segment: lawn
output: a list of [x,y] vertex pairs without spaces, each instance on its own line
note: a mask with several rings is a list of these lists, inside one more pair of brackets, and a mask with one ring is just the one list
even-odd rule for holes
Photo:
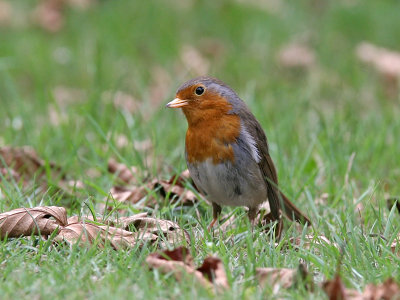
[[[400,52],[400,2],[366,0],[316,1],[164,1],[81,1],[90,4],[86,9],[64,3],[57,20],[62,25],[39,25],[47,15],[36,8],[40,1],[5,1],[0,19],[0,146],[31,146],[45,162],[58,164],[67,176],[83,183],[85,187],[74,197],[63,197],[56,193],[36,193],[34,189],[24,189],[21,183],[10,183],[3,177],[0,181],[0,213],[21,207],[52,205],[67,207],[68,215],[90,215],[89,207],[99,213],[110,190],[116,183],[116,176],[108,172],[108,161],[112,158],[128,166],[136,166],[136,185],[145,186],[151,178],[167,179],[185,169],[184,148],[186,121],[182,112],[165,108],[181,83],[193,77],[207,74],[227,82],[250,107],[269,137],[271,155],[277,167],[281,188],[313,221],[313,228],[300,228],[287,221],[279,246],[261,227],[250,231],[245,208],[224,208],[223,214],[234,214],[235,222],[222,234],[210,234],[205,228],[212,218],[211,207],[204,201],[188,206],[160,200],[155,208],[128,204],[120,215],[131,215],[145,211],[151,216],[176,222],[190,234],[189,248],[197,266],[210,254],[222,259],[230,287],[219,295],[222,299],[272,298],[272,284],[261,285],[255,277],[255,268],[298,268],[300,263],[305,264],[316,285],[312,293],[303,285],[280,289],[275,296],[290,299],[320,299],[326,297],[319,283],[334,277],[340,264],[340,275],[346,287],[361,291],[370,283],[378,284],[391,277],[399,282],[400,247],[390,248],[400,230],[399,212],[387,205],[387,199],[400,196],[400,99],[398,85],[359,59],[356,49],[364,42]],[[149,254],[158,250],[157,246],[149,244],[131,249],[114,250],[109,245],[104,248],[61,245],[53,246],[43,238],[22,238],[0,240],[0,294],[2,299],[35,298],[39,299],[212,298],[214,294],[189,276],[178,282],[172,274],[150,269],[144,260]],[[306,243],[306,235],[326,237],[331,243]],[[285,247],[292,237],[302,239],[305,245]],[[283,52],[290,48],[295,49],[293,57],[285,59]],[[46,176],[49,180],[54,176],[48,167]]]

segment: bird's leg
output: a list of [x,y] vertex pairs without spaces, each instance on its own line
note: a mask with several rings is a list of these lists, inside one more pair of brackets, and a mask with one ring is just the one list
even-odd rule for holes
[[219,216],[222,210],[221,206],[213,202],[212,201],[213,215],[213,219],[211,223],[209,224],[208,229],[209,231],[213,228],[214,224],[218,221]]
[[255,228],[256,222],[256,217],[258,213],[258,207],[254,208],[249,208],[248,215],[249,221],[250,219],[250,223],[253,229],[254,226]]
[[[271,213],[267,215],[267,219],[269,219],[269,221],[267,221],[267,223],[271,223],[275,221],[277,221],[277,223],[275,229],[275,237],[277,240],[281,240],[280,239],[283,228],[283,220],[281,215],[280,213],[278,219],[275,219],[272,215]],[[256,219],[258,212],[258,208],[249,208],[248,215],[252,228],[253,229],[256,225]],[[270,217],[268,218],[268,215],[270,215]]]

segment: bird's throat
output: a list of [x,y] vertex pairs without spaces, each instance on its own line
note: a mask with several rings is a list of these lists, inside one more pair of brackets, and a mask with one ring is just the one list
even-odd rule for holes
[[186,135],[186,147],[187,159],[189,163],[199,163],[211,158],[215,164],[228,160],[233,162],[235,160],[233,149],[231,144],[239,137],[240,131],[240,120],[239,116],[231,114],[221,114],[212,116],[208,115],[203,117],[197,115],[196,122],[192,122],[188,121],[189,126]]

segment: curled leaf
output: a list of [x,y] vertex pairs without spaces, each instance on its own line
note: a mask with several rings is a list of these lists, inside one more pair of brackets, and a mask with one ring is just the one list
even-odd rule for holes
[[[169,203],[181,203],[184,205],[192,205],[198,201],[198,197],[192,191],[185,189],[185,182],[190,180],[189,172],[186,170],[179,175],[174,175],[168,180],[164,180],[154,179],[152,180],[144,186],[115,186],[111,188],[110,193],[113,199],[120,203],[129,204],[136,204],[140,201],[143,206],[152,207],[156,206],[158,202],[153,193],[156,192],[163,198],[168,198]],[[123,182],[132,183],[134,170],[133,172],[131,168],[128,168],[122,164],[119,164],[112,160],[109,164],[109,171],[113,173],[119,172],[118,176]],[[106,209],[110,210],[113,208],[109,207]]]
[[62,207],[50,206],[48,207],[20,208],[0,214],[0,237],[2,238],[6,236],[10,237],[29,236],[33,234],[38,235],[49,235],[59,227],[65,226],[67,223],[67,218],[66,209]]
[[278,58],[279,61],[282,66],[288,68],[308,68],[315,64],[315,55],[313,50],[306,46],[296,43],[288,45],[280,51]]
[[151,253],[146,259],[147,264],[152,268],[155,268],[164,273],[173,273],[176,279],[180,281],[188,275],[193,275],[196,281],[206,288],[211,288],[214,286],[219,290],[227,288],[228,284],[224,268],[220,259],[215,257],[209,257],[205,259],[203,265],[196,269],[193,264],[193,259],[187,248],[180,247],[170,251],[166,251],[159,253]]
[[96,241],[101,248],[108,242],[115,249],[134,247],[137,243],[154,242],[157,240],[157,236],[146,233],[139,233],[135,234],[131,232],[123,230],[124,229],[105,226],[101,226],[90,223],[74,223],[68,225],[61,229],[55,239],[57,242],[65,241],[71,244],[86,244],[91,245]]
[[391,97],[397,97],[399,87],[400,69],[400,53],[393,51],[372,44],[370,43],[364,42],[359,44],[356,50],[356,54],[359,59],[364,62],[372,66],[382,77],[382,81],[386,94]]
[[328,296],[329,300],[341,300],[352,299],[354,298],[348,298],[353,296],[360,297],[359,299],[361,300],[361,294],[353,290],[347,290],[344,285],[339,274],[337,274],[333,280],[328,280],[323,283],[322,287]]
[[[12,147],[6,146],[4,147],[0,147],[0,165],[4,161],[5,165],[9,168],[13,170],[21,176],[27,177],[31,177],[39,172],[40,175],[42,175],[44,171],[45,162],[39,158],[36,152],[30,147]],[[58,171],[61,169],[56,167],[54,163],[50,163],[50,166]]]
[[190,243],[190,239],[189,234],[176,223],[172,222],[172,221],[148,217],[143,213],[128,217],[121,217],[117,220],[113,222],[113,226],[119,226],[126,230],[130,230],[133,229],[139,232],[144,232],[158,237],[162,247],[167,242],[173,245],[185,243],[188,244]]
[[147,195],[147,191],[145,187],[141,186],[127,187],[117,186],[115,186],[111,188],[110,193],[113,199],[120,203],[129,204],[127,203],[134,204],[135,204],[142,200]]
[[399,283],[395,282],[393,278],[389,278],[384,282],[380,284],[376,285],[372,284],[368,284],[365,289],[363,293],[363,299],[369,299],[376,300],[380,299],[387,300],[396,299],[400,299],[400,288]]
[[304,265],[300,264],[298,269],[280,268],[256,268],[256,275],[261,285],[268,285],[272,287],[273,294],[275,294],[282,288],[286,289],[291,287],[300,281],[304,284],[307,284],[307,288],[312,289],[312,282],[307,282],[309,275]]
[[134,167],[127,167],[125,164],[119,163],[115,160],[111,158],[108,162],[108,170],[109,172],[117,175],[117,176],[122,182],[127,183],[134,183],[136,182],[135,175],[137,173],[137,169]]

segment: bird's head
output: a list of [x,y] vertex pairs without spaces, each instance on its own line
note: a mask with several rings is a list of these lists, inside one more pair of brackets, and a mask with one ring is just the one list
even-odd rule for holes
[[182,108],[183,111],[188,121],[189,125],[202,120],[206,121],[212,118],[218,118],[228,114],[234,113],[235,109],[240,107],[243,103],[232,89],[220,80],[208,77],[199,77],[186,82],[179,87],[176,93],[175,99],[168,103],[166,106],[170,108]]

